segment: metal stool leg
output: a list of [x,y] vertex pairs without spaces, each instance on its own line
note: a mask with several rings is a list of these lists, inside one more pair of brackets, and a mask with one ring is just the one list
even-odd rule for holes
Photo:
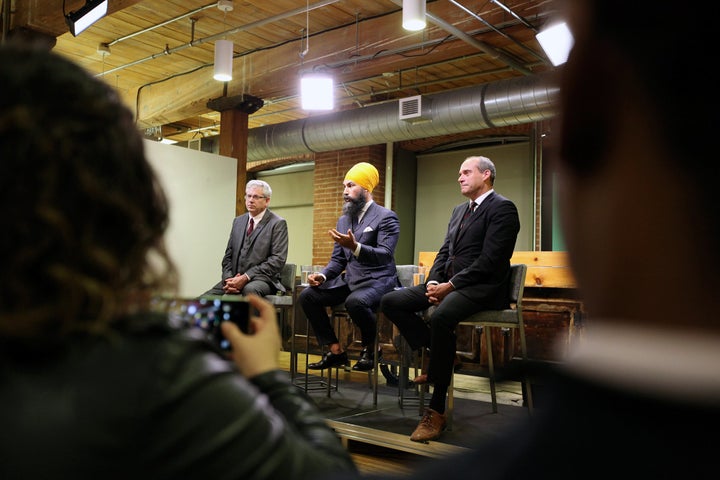
[[447,422],[446,431],[452,431],[453,422],[454,406],[454,371],[451,375],[450,384],[448,391],[448,406],[446,411],[447,417]]
[[[417,376],[423,373],[422,366],[425,361],[425,349],[423,348],[415,355],[411,365],[406,365],[406,355],[401,352],[399,372],[400,379],[398,383],[398,387],[399,391],[398,395],[400,409],[413,402],[417,401],[419,415],[422,416],[425,408],[425,393],[430,391],[427,384],[421,385],[414,385],[414,390],[417,398],[408,398],[405,391],[407,386],[406,382],[410,370],[414,370],[414,375]],[[404,338],[400,341],[402,350],[410,348]],[[411,353],[410,357],[414,357]]]
[[375,339],[373,347],[373,358],[374,360],[372,374],[373,408],[376,408],[378,403],[378,375],[379,365],[378,365],[380,357],[378,354],[379,342],[379,332],[380,328],[379,324],[380,318],[380,314],[377,315],[376,330]]

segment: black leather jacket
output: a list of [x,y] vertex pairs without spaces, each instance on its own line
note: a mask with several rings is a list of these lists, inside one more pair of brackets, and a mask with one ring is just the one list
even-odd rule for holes
[[11,355],[0,345],[0,478],[140,479],[287,479],[309,478],[355,468],[350,456],[312,402],[300,389],[292,385],[285,371],[268,372],[248,381],[194,329],[178,329],[153,316],[141,331],[126,331],[107,338],[76,338],[61,353],[43,357]]

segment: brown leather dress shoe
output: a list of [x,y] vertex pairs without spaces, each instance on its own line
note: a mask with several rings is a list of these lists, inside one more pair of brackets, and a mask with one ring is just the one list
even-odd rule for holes
[[441,414],[434,410],[429,408],[427,408],[420,422],[410,437],[411,441],[424,442],[437,439],[446,427],[447,423],[447,418],[445,414]]

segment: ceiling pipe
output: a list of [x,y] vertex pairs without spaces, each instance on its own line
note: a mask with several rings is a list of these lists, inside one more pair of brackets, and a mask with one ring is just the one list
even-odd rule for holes
[[501,61],[524,75],[531,75],[534,73],[528,69],[510,56],[498,49],[484,42],[477,40],[459,29],[428,12],[426,15],[430,21],[444,30],[461,40],[488,54],[493,58]]
[[538,29],[528,21],[519,15],[511,9],[498,0],[489,0],[494,3],[510,14],[524,25],[537,33]]
[[450,2],[474,18],[481,22],[497,34],[512,42],[520,48],[526,51],[550,67],[552,63],[532,49],[504,32],[487,21],[479,15],[455,0],[450,0]]
[[[260,20],[238,27],[233,28],[216,34],[189,42],[172,48],[166,47],[163,51],[152,54],[151,55],[116,67],[97,75],[104,76],[130,67],[135,66],[165,55],[169,55],[180,51],[206,43],[225,38],[229,35],[249,30],[270,23],[280,21],[305,12],[311,10],[323,7],[335,3],[341,0],[322,0],[306,7],[302,7]],[[154,25],[151,29],[156,27]]]
[[[475,39],[475,38],[451,24],[434,15],[430,12],[426,12],[426,17],[429,21],[457,38],[482,51],[494,58],[503,62],[517,71],[525,75],[531,75],[534,73],[513,58],[500,50],[484,42]],[[391,0],[397,5],[402,6],[402,0]]]
[[410,123],[399,118],[399,101],[389,102],[251,129],[248,133],[248,161],[254,161],[293,156],[429,137],[433,137],[497,127],[512,126],[545,120],[555,116],[559,89],[548,74],[515,78],[422,97],[422,105],[429,105],[426,113],[431,119],[420,123]]
[[217,4],[211,4],[197,8],[191,11],[158,24],[156,24],[116,39],[108,43],[108,46],[113,46],[119,43],[134,37],[154,30],[181,20],[190,17],[192,22],[192,16],[205,10],[213,8],[217,8]]

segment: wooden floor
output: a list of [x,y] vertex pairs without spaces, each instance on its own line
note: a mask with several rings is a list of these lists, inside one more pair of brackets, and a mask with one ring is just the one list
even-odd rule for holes
[[348,449],[359,471],[364,474],[376,474],[409,476],[412,471],[412,467],[420,462],[426,459],[415,454],[362,442],[351,442]]
[[[491,436],[509,422],[524,418],[526,409],[522,407],[521,385],[516,382],[502,382],[498,384],[499,414],[493,414],[490,405],[489,383],[486,378],[456,374],[454,378],[456,406],[456,426],[451,433],[446,431],[439,441],[422,444],[409,441],[409,436],[420,418],[420,405],[400,410],[397,406],[399,396],[397,387],[388,385],[383,374],[378,377],[378,407],[372,407],[372,391],[369,387],[368,373],[341,370],[339,391],[328,396],[325,391],[309,392],[341,437],[361,473],[370,474],[389,474],[410,476],[413,468],[433,457],[439,457],[467,449],[472,442],[468,431],[474,437],[478,431]],[[289,352],[281,352],[281,367],[289,371],[290,357]],[[300,354],[302,359],[299,363],[301,378],[304,378],[304,354]],[[319,356],[309,355],[309,362],[319,361]]]

